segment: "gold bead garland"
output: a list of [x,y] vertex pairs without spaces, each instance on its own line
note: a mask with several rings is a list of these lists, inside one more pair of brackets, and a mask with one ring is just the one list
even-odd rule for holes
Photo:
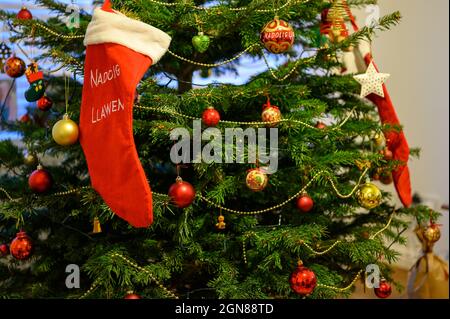
[[[109,256],[113,258],[118,258],[124,261],[131,266],[138,270],[147,274],[151,280],[169,296],[175,299],[179,299],[179,297],[174,293],[167,288],[148,270],[141,266],[140,266],[135,262],[118,253],[113,253]],[[99,284],[99,279],[96,279],[89,289],[89,290],[84,293],[79,299],[83,299],[97,288]]]
[[[230,63],[240,58],[241,56],[255,47],[258,46],[262,47],[260,43],[254,43],[233,57],[224,61],[216,63],[205,63],[194,61],[185,57],[179,55],[175,53],[168,49],[168,53],[182,61],[190,63],[198,66],[210,68],[222,66]],[[308,63],[314,61],[315,57],[303,59],[298,60],[287,74],[281,78],[276,75],[274,71],[270,66],[264,53],[262,50],[262,54],[264,61],[268,68],[270,73],[273,78],[279,81],[283,81],[290,77],[300,64],[301,63]],[[51,29],[46,26],[39,23],[34,23],[33,28],[37,26],[43,29],[52,35],[58,37],[62,39],[68,40],[79,39],[84,38],[84,35],[67,35],[61,34]],[[77,63],[73,62],[75,64],[80,67],[82,66],[78,61]]]
[[[360,277],[364,270],[360,270],[352,281],[349,285],[343,288],[317,283],[317,287],[329,289],[339,292],[343,292],[353,287],[356,282]],[[313,249],[310,245],[303,241],[298,244],[305,246],[309,250],[315,255],[320,256],[324,255],[328,253],[339,244],[344,243],[340,240],[336,240],[335,242],[326,249],[322,251],[317,251]],[[252,231],[245,234],[242,242],[243,256],[244,263],[246,264],[248,263],[247,256],[246,241],[249,237],[254,236],[258,237],[256,233]],[[390,225],[393,219],[395,212],[395,210],[391,215],[386,225],[380,230],[371,236],[370,236],[369,240],[373,240],[379,235],[387,229]]]
[[4,188],[0,187],[0,191],[3,192],[8,199],[8,200],[13,201],[15,201],[15,199],[13,199],[10,195]]
[[[290,202],[295,199],[307,190],[312,183],[321,175],[326,174],[325,178],[329,181],[336,193],[339,198],[346,199],[351,197],[358,188],[363,178],[367,173],[369,169],[367,166],[359,178],[358,182],[350,193],[346,195],[342,194],[337,188],[334,182],[327,171],[322,170],[317,173],[310,179],[308,183],[295,194],[290,197],[281,203],[271,207],[260,210],[252,211],[241,211],[228,208],[222,206],[199,194],[196,195],[203,201],[219,209],[232,213],[239,215],[257,215],[272,211],[280,208],[286,205]],[[89,186],[84,186],[79,188],[67,191],[56,193],[48,196],[64,196],[79,192],[80,190],[92,188]],[[9,200],[20,200],[20,198],[14,199],[2,188],[0,188],[1,191],[5,193]],[[157,196],[166,196],[166,194],[151,192]]]
[[339,240],[337,240],[330,246],[326,249],[320,252],[313,249],[310,245],[303,241],[302,242],[301,244],[305,246],[307,248],[314,254],[319,256],[324,255],[331,251],[334,247],[343,242]]
[[82,190],[86,189],[90,189],[92,187],[88,186],[84,186],[76,189],[73,189],[68,191],[58,192],[59,193],[54,193],[53,196],[64,196],[76,193]]
[[93,283],[89,289],[82,295],[77,299],[83,299],[85,298],[95,290],[98,286],[100,280],[97,278]]
[[[195,10],[208,12],[209,11],[216,11],[224,9],[219,7],[208,7],[198,6],[194,4],[178,3],[180,2],[174,3],[168,3],[156,0],[147,0],[150,2],[160,5],[169,7],[182,6],[194,9]],[[280,6],[276,8],[268,9],[255,9],[251,11],[262,13],[276,12],[283,9],[291,4],[291,2],[295,3],[302,3],[300,2],[306,3],[311,0],[288,0],[285,4]],[[248,10],[248,7],[237,7],[235,8],[228,8],[228,10],[237,12],[242,11]]]
[[[59,192],[53,194],[48,196],[64,196],[76,193],[82,190],[91,188],[91,186],[84,186],[79,188],[78,188],[67,191]],[[22,199],[23,198],[12,198],[11,196],[4,188],[0,187],[0,191],[2,191],[8,199],[8,200],[13,201],[18,201]]]
[[[315,174],[306,185],[295,194],[283,202],[279,204],[265,209],[253,211],[242,211],[230,209],[222,206],[199,194],[197,195],[200,199],[217,208],[232,213],[239,215],[257,215],[261,214],[278,209],[286,205],[290,202],[295,199],[307,190],[312,183],[321,175],[326,174],[330,174],[326,171],[322,170]],[[337,188],[334,182],[331,177],[327,176],[325,177],[329,182],[339,198],[346,199],[353,195],[360,185],[362,180],[367,173],[370,168],[366,168],[362,173],[357,183],[350,193],[345,195],[340,192]]]
[[37,26],[38,27],[44,30],[52,35],[66,40],[81,39],[85,37],[85,35],[67,35],[61,34],[40,23],[37,22],[33,24],[33,27]]
[[163,290],[166,294],[175,299],[179,299],[179,297],[172,292],[163,285],[150,271],[140,266],[136,263],[130,260],[124,256],[120,254],[116,253],[111,254],[111,257],[116,257],[121,259],[138,270],[139,270],[145,273]]
[[339,292],[344,292],[347,290],[348,290],[354,286],[354,285],[360,277],[363,270],[360,270],[352,281],[349,285],[343,288],[322,284],[318,283],[316,287],[330,289]]
[[301,63],[309,63],[313,61],[314,61],[315,57],[308,58],[304,59],[300,59],[296,61],[294,65],[291,69],[285,76],[281,77],[281,78],[276,75],[274,71],[270,66],[266,56],[264,52],[264,50],[262,50],[262,54],[264,61],[267,66],[272,77],[278,81],[282,82],[289,78]]
[[224,61],[216,63],[205,63],[194,61],[179,55],[173,52],[172,52],[169,48],[168,53],[177,58],[185,62],[187,62],[198,66],[210,68],[222,66],[230,63],[238,59],[244,54],[256,46],[259,46],[259,43],[254,43],[233,57]]
[[[236,121],[220,120],[219,124],[220,123],[232,125],[260,126],[264,126],[272,124],[287,123],[292,123],[299,124],[305,127],[319,131],[323,131],[323,130],[302,121],[293,119],[280,119],[279,121],[269,122],[256,121],[250,122]],[[166,110],[156,107],[144,106],[137,104],[134,106],[138,109],[152,111],[164,114],[167,114],[191,120],[201,120],[201,118],[196,117],[188,115],[175,111],[170,110]],[[328,130],[330,131],[339,130],[352,116],[355,109],[354,107],[346,117],[346,118],[337,125]]]

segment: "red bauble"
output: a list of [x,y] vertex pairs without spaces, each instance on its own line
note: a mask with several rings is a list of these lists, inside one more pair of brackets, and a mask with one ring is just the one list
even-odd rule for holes
[[9,248],[7,244],[4,244],[0,245],[0,257],[4,257],[8,255],[9,253]]
[[315,127],[318,129],[324,129],[328,126],[322,122],[318,122]]
[[123,299],[141,299],[141,297],[137,294],[133,293],[135,292],[129,291],[124,297]]
[[317,283],[317,279],[313,271],[303,266],[300,261],[297,269],[291,274],[290,279],[290,285],[292,290],[296,293],[303,296],[307,296],[313,292],[315,288]]
[[12,241],[10,245],[10,249],[11,255],[15,258],[20,260],[24,260],[29,258],[32,252],[33,248],[33,244],[30,237],[23,231],[19,231],[21,232],[17,233],[16,238]]
[[390,296],[392,292],[392,288],[390,284],[384,279],[381,279],[380,283],[378,288],[374,288],[374,291],[377,297],[380,298],[384,299],[389,297]]
[[304,194],[298,198],[297,201],[297,208],[302,212],[308,212],[313,208],[314,204],[314,202],[311,197],[306,194]]
[[195,198],[196,193],[194,187],[189,183],[184,181],[179,177],[177,180],[169,189],[168,195],[178,208],[185,208],[191,205]]
[[23,115],[19,120],[20,122],[25,123],[29,123],[31,121],[31,117],[27,114]]
[[277,54],[285,52],[290,49],[294,42],[295,36],[293,28],[285,21],[275,17],[274,19],[266,24],[263,29],[260,36],[261,41],[268,51]]
[[21,59],[13,55],[13,56],[6,60],[5,64],[4,65],[4,72],[9,76],[13,78],[17,78],[22,76],[25,72],[26,71],[26,67],[25,62]]
[[393,159],[394,157],[392,151],[391,151],[387,148],[386,148],[383,150],[379,152],[384,156],[385,161],[386,160],[388,160],[388,161]]
[[220,121],[220,115],[218,111],[212,107],[207,107],[209,108],[205,109],[202,115],[202,120],[204,124],[210,127],[216,126]]
[[31,13],[26,7],[22,7],[22,9],[18,12],[17,17],[17,19],[22,20],[31,20],[33,17]]
[[47,111],[52,107],[53,103],[53,101],[47,96],[43,96],[42,98],[37,101],[37,107],[42,111]]
[[37,170],[34,171],[29,177],[28,181],[30,189],[34,192],[39,193],[44,193],[48,191],[51,187],[52,185],[52,178],[50,174],[40,166],[38,166]]

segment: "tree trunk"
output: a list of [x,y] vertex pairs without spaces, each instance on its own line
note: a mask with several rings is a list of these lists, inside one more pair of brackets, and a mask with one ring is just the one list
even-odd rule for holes
[[177,74],[177,79],[179,80],[178,85],[178,91],[180,94],[183,93],[192,89],[192,83],[193,73],[195,70],[195,66],[194,66],[190,64],[183,64],[182,68],[179,74]]

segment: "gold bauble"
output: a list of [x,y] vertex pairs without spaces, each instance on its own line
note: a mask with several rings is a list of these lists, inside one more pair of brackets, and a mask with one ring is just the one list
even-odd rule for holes
[[386,141],[383,133],[376,133],[373,139],[374,142],[377,147],[381,147],[385,146]]
[[424,229],[423,234],[424,238],[429,242],[427,243],[435,243],[440,239],[441,235],[440,229],[438,225],[431,225]]
[[38,164],[38,160],[36,155],[32,153],[29,153],[24,156],[24,161],[25,165],[32,167],[34,167]]
[[249,171],[246,177],[246,183],[247,187],[253,191],[258,192],[264,190],[268,183],[268,176],[261,170],[257,168],[256,168]]
[[382,194],[379,188],[375,185],[369,182],[360,187],[356,194],[359,204],[363,207],[367,209],[372,209],[380,205],[382,198]]
[[79,133],[78,125],[73,121],[69,117],[66,113],[61,121],[59,121],[53,126],[52,133],[53,138],[57,144],[64,146],[72,145],[77,142]]
[[281,120],[281,113],[278,107],[269,105],[265,107],[261,115],[262,121],[268,123],[267,126],[271,127],[275,127]]

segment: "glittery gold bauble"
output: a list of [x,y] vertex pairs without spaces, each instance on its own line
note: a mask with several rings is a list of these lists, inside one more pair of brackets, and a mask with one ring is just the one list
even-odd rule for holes
[[293,30],[291,26],[285,21],[275,17],[273,20],[266,24],[261,32],[260,38],[262,42],[266,49],[272,53],[278,54],[285,52],[290,49],[294,42],[295,35]]
[[268,182],[268,176],[264,172],[257,168],[256,168],[249,171],[246,178],[246,184],[248,188],[256,192],[261,191],[267,186]]
[[372,209],[380,205],[382,198],[382,194],[379,188],[375,185],[371,183],[366,183],[360,187],[356,194],[359,204],[363,207],[367,209]]
[[281,113],[278,107],[276,106],[270,105],[270,102],[268,102],[263,110],[262,115],[262,121],[268,123],[268,126],[276,126],[277,124],[281,119]]
[[34,167],[38,164],[38,160],[36,155],[32,153],[31,153],[24,155],[24,163],[28,166]]
[[424,229],[423,233],[424,237],[428,242],[429,243],[435,243],[440,239],[441,235],[440,229],[438,225],[433,224]]
[[72,145],[77,142],[79,133],[78,125],[73,121],[69,117],[66,113],[61,121],[59,121],[53,126],[52,133],[53,138],[57,144],[64,146]]

